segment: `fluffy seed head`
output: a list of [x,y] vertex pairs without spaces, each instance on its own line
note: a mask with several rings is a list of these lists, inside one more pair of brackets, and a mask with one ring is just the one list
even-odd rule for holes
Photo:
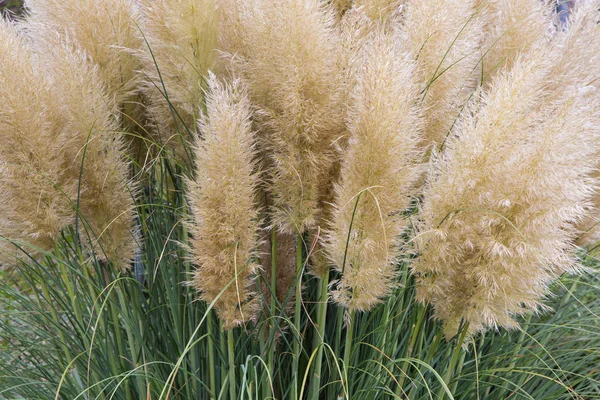
[[488,81],[497,73],[505,68],[510,69],[519,54],[528,52],[541,43],[543,37],[549,32],[551,10],[543,2],[536,0],[479,0],[481,11],[486,21],[484,38],[481,50],[483,54],[481,74],[483,80]]
[[319,198],[326,188],[330,171],[335,160],[336,142],[343,133],[343,108],[341,104],[342,80],[340,57],[339,35],[335,27],[335,17],[330,9],[317,0],[289,0],[274,2],[263,0],[253,0],[246,2],[226,1],[223,10],[228,10],[224,24],[222,46],[231,56],[233,66],[248,82],[253,103],[259,107],[255,119],[261,130],[261,146],[271,157],[270,188],[275,201],[273,223],[288,233],[303,232],[317,223]]
[[226,329],[230,329],[243,323],[254,316],[257,305],[251,287],[258,266],[255,262],[257,257],[259,220],[255,204],[255,193],[258,183],[258,177],[254,170],[254,141],[251,129],[251,113],[249,99],[237,80],[232,86],[223,86],[212,75],[209,81],[210,92],[207,98],[207,113],[200,121],[201,136],[196,149],[196,178],[188,181],[189,189],[188,199],[194,220],[190,225],[193,260],[198,266],[194,274],[192,284],[200,293],[202,299],[210,303],[216,299],[215,308]]
[[384,21],[400,11],[400,9],[404,4],[407,0],[356,0],[354,3],[354,7],[363,7],[364,11],[371,20],[376,21]]
[[30,37],[29,47],[25,47],[11,29],[3,24],[0,32],[3,46],[14,46],[12,50],[2,47],[3,61],[10,64],[2,68],[3,92],[0,96],[7,105],[2,132],[5,145],[0,156],[6,173],[2,177],[4,212],[2,222],[2,230],[5,237],[21,240],[46,250],[51,248],[61,229],[75,222],[76,205],[79,205],[81,225],[92,229],[81,229],[83,240],[87,242],[88,234],[92,239],[91,245],[101,258],[107,258],[120,267],[126,267],[133,254],[135,244],[131,232],[134,211],[130,189],[127,184],[128,165],[122,159],[122,138],[116,134],[116,120],[108,101],[103,95],[103,84],[96,71],[89,66],[86,55],[74,50],[73,43],[61,42],[59,32],[44,28]]
[[[4,21],[0,21],[0,101],[2,105],[0,112],[0,170],[0,202],[2,209],[0,220],[0,233],[5,239],[21,241],[32,246],[23,246],[26,251],[32,254],[36,253],[35,249],[50,250],[61,229],[73,221],[73,213],[69,201],[75,190],[75,182],[68,182],[69,174],[60,167],[69,161],[61,147],[66,140],[61,134],[64,126],[63,117],[53,105],[52,90],[48,81],[37,73],[30,53],[14,28]],[[10,260],[17,252],[11,244],[1,241],[2,260]],[[61,187],[66,182],[68,187]]]
[[201,108],[208,70],[214,68],[216,57],[215,49],[219,26],[219,14],[215,0],[139,0],[143,17],[142,30],[147,43],[141,54],[143,61],[143,75],[147,78],[145,84],[145,92],[149,100],[148,114],[150,119],[155,122],[157,139],[161,144],[173,149],[186,161],[186,143],[193,142],[192,137]]
[[598,129],[591,128],[589,113],[598,107],[575,90],[552,90],[560,78],[551,74],[554,56],[550,51],[538,51],[516,59],[513,68],[500,74],[489,89],[469,107],[443,155],[435,160],[434,171],[425,189],[418,240],[420,256],[412,266],[418,282],[417,295],[419,300],[433,304],[435,316],[443,321],[448,337],[455,335],[461,322],[467,322],[471,333],[499,327],[511,328],[517,325],[513,317],[544,307],[541,303],[550,282],[559,274],[577,269],[571,254],[574,231],[572,224],[580,219],[585,211],[592,187],[589,175],[593,162],[594,146],[581,146],[582,140],[590,134],[598,141]]
[[417,62],[416,72],[423,91],[423,101],[425,125],[424,136],[424,143],[427,147],[432,144],[440,145],[446,137],[475,85],[478,72],[476,68],[480,58],[479,48],[482,30],[474,0],[436,0],[426,1],[415,0],[407,2],[404,20],[404,27],[407,49]]
[[346,157],[342,164],[341,181],[336,187],[336,197],[332,228],[328,239],[327,248],[332,262],[343,275],[333,296],[336,301],[351,310],[369,310],[391,292],[395,275],[394,265],[398,258],[401,244],[399,236],[408,223],[402,216],[402,212],[408,208],[420,170],[419,164],[420,119],[414,105],[418,95],[418,87],[414,84],[413,64],[402,51],[402,40],[396,35],[386,33],[381,29],[375,29],[364,38],[358,53],[351,61],[352,68],[356,83],[350,95],[350,105],[348,123],[350,138]]
[[41,28],[32,39],[32,49],[37,58],[41,70],[51,81],[56,109],[63,115],[67,137],[61,148],[67,156],[67,163],[59,166],[69,172],[71,181],[78,182],[81,174],[81,184],[78,191],[81,225],[87,228],[82,230],[82,239],[90,244],[100,258],[108,260],[120,268],[127,268],[135,253],[136,241],[134,230],[135,209],[133,195],[135,188],[128,178],[129,166],[124,157],[124,138],[119,133],[117,119],[104,95],[104,83],[98,69],[93,68],[84,52],[75,50],[73,44],[62,40],[58,32]]
[[98,66],[98,71],[105,87],[107,96],[113,97],[115,104],[119,107],[131,100],[139,85],[139,77],[137,73],[140,67],[140,62],[132,50],[138,50],[142,46],[142,41],[137,24],[139,18],[133,0],[27,0],[25,4],[29,12],[28,20],[35,24],[45,24],[60,32],[60,37],[67,38],[81,48],[94,64]]

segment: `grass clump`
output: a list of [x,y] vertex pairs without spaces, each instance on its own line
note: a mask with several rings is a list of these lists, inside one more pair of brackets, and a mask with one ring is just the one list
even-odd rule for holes
[[534,399],[599,398],[600,306],[595,237],[599,146],[598,55],[600,51],[598,1],[583,2],[562,26],[551,5],[508,1],[351,1],[285,0],[140,2],[91,0],[75,4],[29,0],[27,19],[0,24],[0,172],[0,251],[0,399]]

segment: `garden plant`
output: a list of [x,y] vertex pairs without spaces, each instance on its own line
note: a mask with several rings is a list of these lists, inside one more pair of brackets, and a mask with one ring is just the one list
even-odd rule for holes
[[580,0],[569,15],[553,0],[26,0],[22,15],[0,22],[0,399],[7,399],[231,399],[516,399],[600,399],[600,192],[600,0]]

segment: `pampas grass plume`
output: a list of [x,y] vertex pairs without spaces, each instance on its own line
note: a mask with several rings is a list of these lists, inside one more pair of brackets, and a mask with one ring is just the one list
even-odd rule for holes
[[254,152],[254,140],[251,128],[251,112],[249,100],[239,81],[235,81],[230,87],[219,83],[215,76],[211,74],[206,114],[200,121],[201,138],[196,149],[196,178],[188,181],[189,189],[188,198],[194,220],[190,225],[193,262],[198,265],[191,284],[200,292],[200,297],[209,303],[217,299],[214,306],[226,330],[244,323],[253,317],[258,305],[251,287],[257,269],[258,233],[260,224],[258,212],[255,206],[255,193],[258,183],[258,176],[255,171]]
[[402,51],[402,39],[397,35],[384,33],[383,28],[374,28],[364,39],[351,63],[356,82],[350,95],[348,125],[350,136],[347,154],[342,164],[341,181],[336,187],[336,197],[332,228],[328,236],[327,249],[337,270],[343,274],[333,294],[335,301],[351,310],[370,310],[391,292],[395,275],[394,265],[398,259],[401,248],[400,235],[408,223],[401,213],[409,207],[411,197],[414,193],[414,185],[420,175],[420,118],[415,105],[418,94],[418,87],[413,80],[414,65]]
[[117,107],[123,107],[124,103],[131,101],[138,89],[139,83],[138,71],[141,66],[140,61],[133,51],[141,48],[143,42],[138,28],[139,16],[133,0],[26,0],[25,4],[29,12],[28,20],[35,24],[45,24],[60,32],[61,36],[77,44],[97,67],[105,88],[106,95],[113,98]]
[[[53,105],[52,90],[48,81],[37,73],[30,53],[13,26],[0,20],[0,101],[2,105],[0,112],[0,139],[3,144],[0,148],[0,188],[0,202],[2,206],[2,215],[0,219],[0,234],[5,239],[28,243],[21,246],[33,256],[38,250],[48,250],[52,248],[62,228],[74,220],[69,198],[75,193],[76,181],[68,182],[69,174],[60,167],[68,160],[60,148],[66,139],[62,135],[62,116]],[[13,245],[3,240],[0,244],[4,261],[11,258],[17,253]]]
[[233,67],[248,83],[252,101],[258,108],[255,119],[261,130],[260,141],[261,147],[269,157],[270,171],[270,191],[274,198],[273,224],[285,232],[293,234],[302,233],[316,225],[320,215],[319,202],[329,186],[331,172],[336,160],[336,143],[343,134],[342,78],[339,33],[335,26],[336,19],[332,10],[317,0],[271,2],[264,0],[252,0],[247,2],[223,1],[223,11],[227,10],[223,29],[222,46],[231,56]]
[[129,165],[125,158],[124,136],[120,135],[116,117],[105,94],[102,74],[88,60],[86,54],[67,41],[62,41],[58,32],[47,26],[31,26],[33,33],[32,48],[37,57],[41,72],[51,80],[55,108],[60,112],[66,137],[61,149],[66,155],[65,162],[57,166],[70,174],[69,178],[74,182],[82,181],[73,199],[79,205],[80,219],[85,229],[80,229],[82,238],[86,243],[91,236],[91,245],[99,258],[108,260],[120,268],[127,268],[133,258],[137,244],[134,226],[135,210],[134,201],[135,185],[129,181]]
[[[447,336],[452,337],[463,323],[467,323],[470,334],[496,327],[513,328],[517,326],[515,316],[544,309],[542,302],[550,282],[562,273],[577,271],[577,265],[572,255],[574,234],[573,224],[580,220],[586,209],[593,185],[589,176],[598,146],[598,129],[591,124],[597,113],[597,101],[590,101],[575,88],[568,90],[553,90],[554,85],[561,87],[560,77],[553,75],[552,68],[555,60],[552,50],[538,50],[516,59],[513,68],[500,74],[487,92],[470,105],[443,155],[435,159],[434,170],[425,190],[421,215],[422,223],[418,239],[420,256],[412,266],[417,278],[417,298],[433,304],[435,316],[443,321]],[[581,146],[587,136],[593,143],[589,146]]]
[[187,143],[193,142],[192,134],[195,130],[195,125],[200,113],[206,86],[205,77],[215,67],[217,39],[220,21],[216,0],[139,0],[143,17],[142,30],[148,46],[140,53],[143,60],[143,74],[146,78],[145,85],[145,92],[149,100],[148,115],[156,126],[157,139],[163,144],[174,150],[185,160]]
[[3,66],[1,70],[3,82],[1,95],[7,115],[3,120],[4,149],[11,149],[2,156],[4,173],[2,177],[4,210],[2,222],[2,234],[6,237],[23,241],[42,250],[50,250],[62,229],[75,222],[78,206],[81,225],[92,229],[80,229],[82,239],[92,238],[90,244],[101,258],[105,258],[124,269],[133,257],[135,245],[132,234],[134,208],[130,188],[127,181],[128,167],[123,158],[121,136],[117,135],[116,119],[109,101],[103,95],[103,81],[89,63],[86,54],[75,50],[73,43],[62,42],[59,32],[41,24],[28,26],[29,40],[26,47],[15,31],[3,23],[1,32],[2,38]]
[[494,75],[505,69],[510,69],[518,55],[531,51],[541,44],[543,37],[549,33],[551,11],[549,6],[538,0],[480,0],[481,11],[486,21],[482,50],[483,55],[481,73],[483,80],[489,82]]
[[477,72],[476,68],[480,58],[479,48],[482,34],[481,19],[476,16],[477,11],[474,0],[432,0],[428,1],[415,0],[407,2],[404,16],[404,29],[406,36],[406,47],[417,62],[417,75],[422,87],[425,125],[424,138],[424,145],[440,145],[448,134],[462,108],[476,84]]

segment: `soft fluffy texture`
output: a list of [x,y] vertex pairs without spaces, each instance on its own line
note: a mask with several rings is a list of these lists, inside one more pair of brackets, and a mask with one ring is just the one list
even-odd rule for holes
[[254,120],[260,128],[260,146],[269,157],[270,170],[268,174],[269,188],[274,200],[272,222],[282,231],[293,234],[302,233],[316,225],[319,218],[319,200],[330,184],[329,176],[337,158],[337,143],[344,132],[342,99],[343,83],[339,37],[332,10],[319,0],[287,0],[275,2],[260,0],[242,2],[223,0],[224,23],[221,47],[229,53],[233,68],[248,82],[253,103],[258,107]]
[[349,101],[348,129],[350,133],[349,145],[341,169],[341,182],[335,187],[336,197],[331,230],[328,234],[327,248],[332,263],[342,275],[333,294],[334,300],[350,310],[369,310],[384,299],[392,290],[395,276],[395,265],[401,250],[400,235],[407,225],[407,221],[402,214],[409,206],[419,174],[422,155],[419,150],[421,121],[415,105],[419,93],[413,77],[414,65],[403,52],[403,40],[399,35],[389,34],[381,27],[375,27],[361,39],[357,52],[351,60],[351,70],[355,80]]
[[552,10],[548,5],[538,0],[479,0],[479,6],[486,22],[484,34],[484,39],[481,50],[482,56],[481,79],[486,82],[490,82],[494,76],[504,69],[510,69],[519,55],[531,51],[542,42],[542,38],[550,32]]
[[[76,180],[70,181],[69,172],[62,167],[70,161],[61,147],[66,142],[64,116],[55,108],[50,83],[37,73],[30,53],[12,26],[0,20],[0,100],[2,104],[0,111],[0,158],[1,162],[0,187],[0,202],[2,209],[0,220],[0,233],[4,239],[25,242],[20,246],[33,255],[39,250],[51,250],[62,228],[74,222],[74,213],[69,201],[76,192]],[[11,257],[19,253],[13,245],[3,240],[1,244],[2,260],[10,262]]]
[[128,167],[123,158],[121,136],[117,134],[116,118],[109,102],[103,94],[103,81],[90,65],[85,54],[74,49],[73,43],[62,40],[59,32],[48,29],[39,30],[30,40],[26,48],[11,28],[3,24],[0,31],[2,38],[1,99],[5,106],[2,121],[3,144],[0,156],[5,173],[2,177],[3,199],[2,236],[23,241],[42,250],[51,249],[61,230],[75,221],[78,204],[81,239],[93,248],[101,259],[109,260],[118,267],[126,268],[133,256],[135,244],[132,232],[134,209],[130,186],[127,181]]
[[444,141],[471,93],[476,85],[478,74],[477,65],[480,59],[480,46],[482,31],[480,12],[475,6],[475,0],[433,0],[429,1],[413,0],[407,3],[403,21],[406,38],[406,46],[411,55],[417,62],[416,73],[423,92],[422,102],[425,115],[424,145],[439,147]]
[[140,49],[143,42],[138,28],[139,16],[133,0],[26,0],[25,5],[29,13],[28,20],[35,24],[45,24],[58,31],[62,40],[66,39],[80,47],[93,63],[97,65],[99,74],[104,84],[107,96],[112,97],[118,107],[122,107],[126,102],[131,102],[139,85],[139,78],[138,71],[141,65],[139,59],[133,52]]
[[146,43],[142,52],[145,93],[148,98],[148,117],[154,122],[156,139],[160,145],[173,150],[185,164],[191,165],[190,145],[193,141],[196,122],[202,110],[207,73],[214,68],[217,56],[216,48],[220,19],[216,0],[139,0],[142,17],[141,27]]
[[192,284],[200,293],[200,297],[208,303],[215,301],[214,306],[225,329],[231,329],[252,318],[257,308],[252,287],[257,265],[259,218],[255,203],[255,194],[258,184],[258,176],[255,170],[254,157],[254,140],[251,128],[251,108],[246,94],[237,80],[230,86],[222,86],[213,75],[209,82],[209,94],[206,101],[206,114],[200,121],[200,132],[202,137],[198,142],[195,152],[197,166],[195,179],[188,181],[188,199],[193,220],[190,226],[193,262],[199,266],[194,273]]
[[[545,48],[515,59],[513,68],[500,74],[488,90],[470,105],[443,155],[435,160],[433,173],[425,189],[421,215],[420,233],[417,237],[420,255],[412,267],[417,279],[417,299],[433,304],[435,317],[443,320],[448,338],[456,334],[461,323],[467,323],[470,333],[498,327],[513,328],[517,326],[515,316],[542,309],[542,300],[550,283],[560,274],[578,270],[572,254],[575,231],[572,226],[584,215],[594,183],[589,177],[600,138],[598,128],[591,124],[598,112],[597,99],[591,99],[584,93],[591,89],[586,81],[580,81],[576,85],[567,85],[567,77],[554,74],[554,67],[566,54],[552,48]],[[586,139],[592,141],[591,146],[581,146]]]

